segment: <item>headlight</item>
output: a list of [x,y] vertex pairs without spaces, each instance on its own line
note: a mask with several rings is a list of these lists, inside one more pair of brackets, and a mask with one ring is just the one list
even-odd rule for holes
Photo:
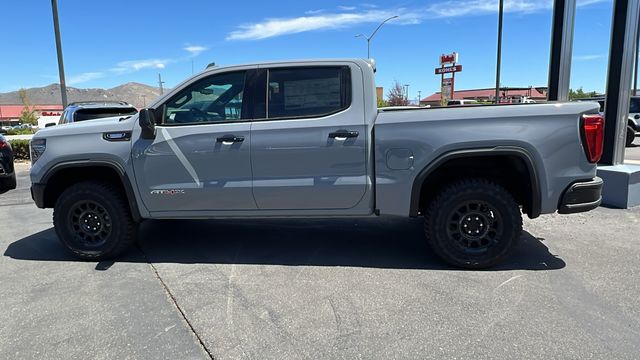
[[33,139],[30,143],[30,155],[32,164],[34,164],[43,154],[46,149],[46,139]]

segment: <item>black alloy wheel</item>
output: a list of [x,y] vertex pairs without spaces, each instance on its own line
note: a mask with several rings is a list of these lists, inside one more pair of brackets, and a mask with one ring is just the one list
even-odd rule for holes
[[111,217],[105,208],[101,205],[94,201],[88,200],[81,200],[73,205],[68,215],[68,224],[70,232],[73,234],[73,240],[81,247],[90,249],[103,246],[111,233],[112,226]]
[[446,186],[430,201],[425,214],[425,236],[430,246],[436,254],[446,262],[457,267],[472,269],[488,268],[497,264],[507,257],[518,243],[522,230],[522,216],[518,205],[511,194],[503,187],[489,180],[481,179],[463,179]]
[[502,222],[499,212],[486,202],[478,200],[466,202],[455,208],[450,212],[449,219],[449,224],[447,228],[447,234],[450,238],[454,239],[456,244],[461,250],[469,252],[481,252],[486,250],[498,242],[503,233]]
[[133,220],[130,208],[124,193],[118,185],[105,182],[87,181],[71,185],[60,194],[54,206],[53,220],[56,232],[61,242],[77,257],[84,260],[101,260],[113,258],[127,250],[135,241],[137,237],[138,224]]

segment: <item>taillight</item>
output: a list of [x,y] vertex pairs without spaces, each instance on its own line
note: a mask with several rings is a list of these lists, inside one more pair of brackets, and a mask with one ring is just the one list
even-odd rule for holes
[[603,152],[604,130],[604,121],[602,116],[598,114],[583,114],[582,129],[583,145],[588,161],[592,163],[597,163],[600,159]]
[[0,140],[0,149],[4,148],[6,145],[7,147],[7,145],[6,141],[2,140]]

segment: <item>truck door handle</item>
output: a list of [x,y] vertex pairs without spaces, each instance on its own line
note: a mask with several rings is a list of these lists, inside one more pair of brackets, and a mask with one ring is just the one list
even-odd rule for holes
[[358,137],[359,133],[358,131],[339,130],[334,132],[329,133],[329,138],[333,138],[337,140],[345,140],[348,138],[353,138]]
[[244,141],[244,136],[227,135],[223,135],[225,136],[217,137],[217,141],[218,143],[222,143],[228,145],[230,144]]

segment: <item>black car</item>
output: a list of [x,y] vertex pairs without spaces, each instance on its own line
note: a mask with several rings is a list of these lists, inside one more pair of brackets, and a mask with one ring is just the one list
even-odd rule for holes
[[62,124],[108,117],[119,116],[129,116],[137,114],[137,110],[134,106],[122,101],[86,101],[82,102],[75,102],[68,105],[65,109],[58,123],[58,124]]
[[16,188],[16,178],[14,169],[13,156],[13,152],[11,146],[4,136],[0,134],[0,193],[8,191]]

